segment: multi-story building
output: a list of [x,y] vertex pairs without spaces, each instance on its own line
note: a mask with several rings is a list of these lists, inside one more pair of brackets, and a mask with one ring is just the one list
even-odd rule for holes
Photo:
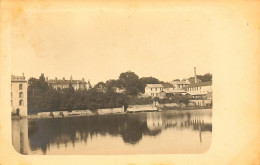
[[195,96],[207,95],[208,93],[212,92],[212,81],[207,81],[209,82],[203,82],[191,84],[187,87],[187,91],[190,95]]
[[175,87],[173,88],[177,90],[178,88],[178,90],[181,89],[186,89],[190,84],[191,83],[187,80],[183,81],[172,81],[171,84]]
[[49,81],[47,77],[47,80],[48,84],[52,86],[54,89],[59,90],[57,89],[62,89],[69,88],[70,86],[70,85],[76,90],[81,90],[88,89],[89,87],[89,83],[87,83],[84,79],[83,77],[82,80],[73,80],[71,75],[70,80],[66,80],[65,78],[61,79],[57,79],[57,77],[54,79],[50,79]]
[[24,75],[22,76],[16,76],[12,75],[11,78],[11,102],[12,112],[10,113],[22,116],[27,116],[27,80],[26,80]]
[[160,98],[168,97],[181,94],[183,95],[187,93],[185,90],[181,89],[175,89],[175,88],[172,84],[168,83],[163,83],[165,84],[147,84],[145,90],[145,95],[155,97],[162,97]]
[[162,84],[147,84],[145,88],[145,94],[149,96],[159,96],[161,91],[163,91],[163,87],[164,88]]
[[207,81],[209,82],[203,82],[191,84],[188,88],[187,86],[187,91],[192,97],[194,99],[190,100],[190,102],[197,106],[203,106],[212,105],[212,81]]

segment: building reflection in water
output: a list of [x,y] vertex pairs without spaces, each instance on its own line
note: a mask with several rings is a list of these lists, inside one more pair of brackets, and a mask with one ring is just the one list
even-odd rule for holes
[[28,154],[29,152],[28,132],[28,121],[25,117],[25,119],[16,120],[12,120],[12,144],[15,150],[20,153],[23,154]]
[[98,135],[106,137],[108,136],[117,137],[122,137],[125,144],[135,145],[141,141],[144,136],[159,136],[163,130],[170,128],[180,130],[186,129],[198,132],[199,141],[202,142],[202,137],[201,133],[204,131],[212,132],[211,113],[207,114],[192,112],[177,112],[170,111],[168,112],[153,112],[145,113],[127,114],[107,115],[80,117],[50,119],[26,120],[28,119],[16,120],[12,120],[13,144],[15,149],[22,154],[30,154],[29,151],[41,150],[44,155],[51,146],[56,145],[58,149],[61,145],[67,147],[68,144],[72,144],[72,146],[79,142],[86,145],[88,141],[90,141]]

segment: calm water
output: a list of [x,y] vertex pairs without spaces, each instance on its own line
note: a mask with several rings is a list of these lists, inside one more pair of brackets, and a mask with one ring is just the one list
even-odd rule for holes
[[211,117],[212,115],[212,110],[193,110],[191,111],[174,111],[152,112],[129,114],[120,114],[93,116],[49,119],[32,119],[12,120],[12,139],[14,148],[19,152],[23,154],[150,154],[197,153],[201,153],[206,152],[209,148],[211,143],[212,127]]

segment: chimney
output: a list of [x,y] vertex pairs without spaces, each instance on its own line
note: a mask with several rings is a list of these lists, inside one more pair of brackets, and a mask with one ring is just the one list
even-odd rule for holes
[[194,82],[197,83],[197,78],[196,71],[196,67],[194,67]]
[[85,82],[85,80],[86,79],[82,78],[82,82]]
[[24,80],[25,78],[24,73],[22,73],[22,76]]
[[48,82],[48,77],[46,77],[46,81]]
[[55,81],[57,81],[57,77],[55,77]]
[[65,81],[65,77],[63,77],[64,82]]

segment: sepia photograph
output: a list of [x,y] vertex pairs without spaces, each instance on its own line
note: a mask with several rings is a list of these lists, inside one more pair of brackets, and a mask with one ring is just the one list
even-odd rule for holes
[[[180,16],[179,12],[169,10],[161,12],[157,15],[155,11],[141,10],[118,15],[118,10],[105,9],[93,11],[89,9],[85,11],[43,13],[39,12],[33,12],[24,13],[23,17],[27,22],[26,27],[31,30],[25,33],[23,27],[13,26],[11,30],[12,46],[11,104],[12,108],[12,143],[16,151],[22,154],[170,154],[203,153],[209,149],[211,142],[212,123],[211,119],[212,111],[212,90],[211,52],[209,48],[211,43],[211,23],[207,18],[199,13],[188,18],[186,14]],[[43,20],[48,22],[36,24],[34,20]],[[152,14],[156,15],[151,19]]]
[[[134,2],[124,1],[116,2],[64,1],[58,2],[42,1],[14,3],[8,0],[1,5],[5,7],[2,19],[2,24],[5,31],[2,36],[3,69],[1,69],[1,85],[4,111],[1,120],[6,125],[1,136],[11,154],[15,155],[13,160],[0,158],[0,165],[2,160],[32,164],[43,158],[53,163],[62,159],[65,164],[74,162],[75,158],[66,156],[79,156],[86,161],[94,157],[93,161],[101,163],[98,156],[111,161],[107,164],[120,164],[120,160],[124,158],[126,164],[158,164],[190,164],[193,160],[199,164],[235,164],[254,150],[254,161],[259,159],[258,136],[259,114],[258,110],[259,86],[258,64],[260,20],[255,17],[258,12],[256,5],[260,1],[235,3],[234,7],[225,7],[226,3],[191,1],[184,2],[162,1],[154,2],[148,1]],[[54,156],[52,161],[48,155]],[[243,7],[246,3],[250,6]]]

